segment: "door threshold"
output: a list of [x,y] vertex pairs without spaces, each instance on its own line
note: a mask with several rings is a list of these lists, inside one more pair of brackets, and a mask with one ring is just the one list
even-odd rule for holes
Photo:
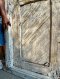
[[48,76],[43,75],[36,73],[26,70],[13,66],[14,67],[8,68],[10,69],[6,71],[8,72],[15,75],[24,79],[54,79]]

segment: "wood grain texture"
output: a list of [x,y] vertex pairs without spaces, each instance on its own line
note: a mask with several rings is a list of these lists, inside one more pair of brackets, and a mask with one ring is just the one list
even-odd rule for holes
[[23,7],[21,7],[21,11],[22,25],[22,51],[23,59],[27,61],[35,62],[36,63],[43,64],[47,62],[49,62],[49,48],[50,36],[50,32],[49,34],[50,30],[50,13],[49,6],[47,9],[48,3],[49,2],[38,2],[34,3],[31,4],[27,5],[26,5]]

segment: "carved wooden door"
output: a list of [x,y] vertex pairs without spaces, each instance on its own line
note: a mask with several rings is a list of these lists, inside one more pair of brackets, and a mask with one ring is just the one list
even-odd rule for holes
[[[51,4],[50,0],[30,0],[32,1],[28,0],[22,0],[16,1],[18,0],[12,0],[10,1],[8,0],[8,5],[9,5],[8,7],[9,13],[12,17],[12,33],[11,37],[12,35],[13,47],[13,66],[23,69],[30,71],[44,74],[48,74],[50,65],[51,57],[51,35],[52,21],[51,14],[52,10],[50,9],[52,9],[50,5]],[[12,6],[12,10],[11,8]]]
[[[19,32],[16,32],[15,36],[14,37],[14,42],[13,40],[14,44],[14,66],[16,66],[20,68],[34,72],[46,74],[48,73],[48,70],[50,63],[51,47],[51,26],[50,22],[51,24],[50,19],[51,21],[50,14],[50,0],[42,1],[33,1],[35,0],[25,2],[24,0],[21,0],[20,3],[20,26],[15,28],[14,27],[16,26],[13,26],[13,30],[16,29],[14,30],[19,31],[20,28],[20,44],[19,41]],[[13,17],[15,17],[19,18],[19,17],[17,17],[18,14],[16,10],[15,11],[16,15]],[[17,46],[20,46],[19,52],[18,49],[19,47]]]

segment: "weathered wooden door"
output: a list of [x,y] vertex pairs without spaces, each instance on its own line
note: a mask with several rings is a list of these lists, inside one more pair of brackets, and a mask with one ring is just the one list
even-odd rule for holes
[[30,4],[23,5],[26,3],[22,4],[21,8],[20,6],[21,14],[21,50],[20,54],[21,52],[20,58],[21,56],[21,62],[22,60],[20,67],[21,65],[21,68],[31,71],[39,73],[47,73],[41,70],[44,69],[46,69],[46,65],[48,69],[48,65],[50,64],[49,60],[50,56],[49,58],[50,50],[50,4],[49,6],[50,1],[49,0],[45,1],[38,1],[34,3],[34,1],[30,3],[31,2],[27,2]]
[[[54,69],[56,64],[57,58],[56,60],[57,56],[57,50],[59,54],[60,51],[60,42],[58,42],[58,51],[57,48],[57,40],[56,42],[57,37],[55,37],[59,35],[57,31],[57,27],[58,25],[57,20],[60,20],[57,18],[57,14],[58,12],[57,10],[56,12],[56,7],[58,11],[58,7],[59,6],[54,6],[60,1],[52,0],[52,2],[49,1],[51,0],[25,0],[27,1],[23,0],[12,0],[10,1],[8,0],[8,7],[9,13],[12,18],[12,33],[11,35],[13,44],[12,42],[12,44],[13,48],[9,48],[12,49],[9,51],[13,50],[13,57],[12,55],[13,62],[13,66],[26,70],[38,73],[43,73],[41,74],[47,75],[50,71],[51,67],[52,68],[51,64],[53,64]],[[11,53],[10,55],[10,60],[11,58]],[[11,44],[11,42],[8,43]],[[11,8],[12,6],[12,10]],[[52,3],[54,4],[51,4]],[[11,33],[11,30],[10,31]]]
[[13,11],[12,18],[12,22],[13,26],[12,24],[13,34],[13,48],[14,48],[13,52],[14,56],[13,61],[14,66],[27,70],[34,72],[46,74],[48,73],[48,69],[50,64],[50,60],[51,48],[51,29],[50,18],[51,20],[50,15],[50,0],[42,1],[36,1],[32,0],[34,1],[29,1],[25,2],[24,0],[20,1],[19,0],[19,5],[18,2],[13,6],[15,6]]

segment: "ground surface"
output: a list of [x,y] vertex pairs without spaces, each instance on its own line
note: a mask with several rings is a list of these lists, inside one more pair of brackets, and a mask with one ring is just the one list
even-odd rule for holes
[[9,73],[2,70],[0,70],[0,79],[23,79],[21,78],[20,78],[16,76]]

